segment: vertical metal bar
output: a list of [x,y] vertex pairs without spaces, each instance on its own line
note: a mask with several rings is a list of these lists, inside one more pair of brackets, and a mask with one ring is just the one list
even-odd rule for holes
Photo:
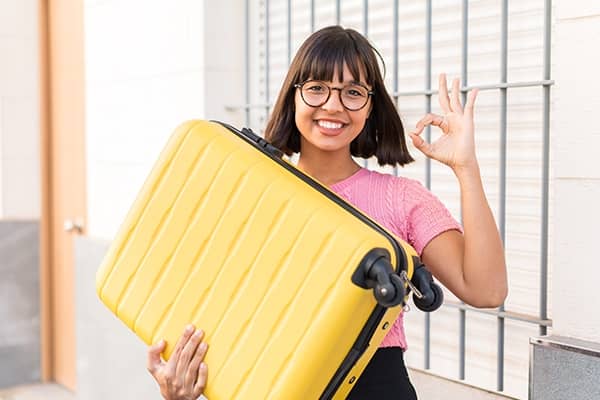
[[399,69],[398,47],[399,49],[399,28],[398,24],[399,12],[399,0],[394,0],[393,7],[393,87],[394,99],[396,107],[398,107],[399,78],[398,67]]
[[[363,0],[363,28],[364,36],[368,38],[368,0]],[[367,168],[369,163],[368,159],[363,159],[363,168]]]
[[249,1],[251,0],[245,0],[245,28],[244,26],[245,33],[245,126],[248,127],[250,126],[250,101],[251,103],[250,94],[250,49],[249,51],[250,43],[250,10]]
[[[542,183],[541,247],[540,298],[540,319],[547,319],[547,302],[548,246],[548,220],[549,214],[548,210],[549,196],[549,163],[550,129],[550,85],[543,86],[543,128]],[[551,0],[545,0],[544,33],[544,79],[550,79],[551,57]],[[546,335],[547,331],[546,326],[540,326],[540,335]]]
[[[468,26],[469,28],[468,19],[468,0],[463,0],[462,3],[462,53],[461,76],[462,86],[467,87],[468,85]],[[467,93],[466,92],[462,92],[462,99],[463,105],[466,101]]]
[[269,108],[270,94],[269,96],[270,88],[269,84],[270,72],[270,58],[269,35],[269,29],[270,31],[269,22],[269,0],[265,0],[265,105],[266,103],[265,110],[266,114],[265,117],[265,121],[268,117],[269,113]]
[[314,32],[315,30],[315,0],[311,0],[310,5],[310,22],[311,32]]
[[[432,59],[432,0],[427,0],[426,7],[426,72],[425,83],[426,89],[429,93],[431,89]],[[430,313],[425,313],[424,357],[424,369],[430,369],[430,336],[431,326]],[[427,157],[425,162],[426,176],[426,186],[429,190],[431,187],[431,160]],[[431,94],[427,94],[425,100],[426,113],[431,112]],[[426,129],[426,139],[429,143],[431,140],[431,128],[429,125]]]
[[[507,88],[500,88],[500,104],[501,108],[500,123],[500,141],[499,202],[499,228],[502,241],[505,242],[506,220],[506,169],[507,147]],[[508,0],[502,0],[501,23],[501,83],[507,83],[508,61]],[[503,317],[499,316],[497,323],[498,338],[497,349],[497,391],[503,391],[504,383],[504,345],[505,321]],[[504,312],[504,305],[501,305],[499,310]]]
[[292,36],[291,28],[292,24],[292,7],[291,0],[287,0],[287,41],[288,39],[287,48],[287,58],[288,66],[291,62],[292,50],[292,40],[291,36]]
[[[468,85],[468,79],[467,75],[468,67],[468,0],[462,0],[462,53],[461,76],[462,86],[467,87]],[[460,308],[459,313],[459,380],[465,380],[466,351],[466,311]],[[466,100],[466,92],[462,92],[462,103],[464,104]]]
[[[399,0],[394,0],[393,7],[393,74],[393,92],[394,94],[393,99],[397,110],[398,108],[398,102],[399,82],[399,77],[398,73],[399,65],[398,57],[399,37],[399,28],[398,24],[399,12]],[[398,176],[398,167],[396,164],[394,167],[394,175]]]
[[364,36],[368,38],[368,29],[369,25],[368,20],[368,9],[369,7],[368,0],[363,0],[363,28]]
[[336,0],[336,24],[339,25],[341,21],[341,0]]
[[[431,91],[432,61],[432,0],[427,0],[426,5],[426,68],[425,85],[427,92]],[[425,162],[426,174],[426,187],[431,190],[431,160],[427,157]],[[426,94],[425,103],[426,113],[431,113],[431,94]],[[426,139],[429,143],[431,139],[431,128],[429,125],[426,129]]]

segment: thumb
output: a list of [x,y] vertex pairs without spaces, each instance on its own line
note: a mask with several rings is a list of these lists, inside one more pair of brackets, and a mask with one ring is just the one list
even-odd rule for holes
[[413,145],[424,154],[429,157],[429,156],[431,149],[431,145],[427,142],[420,136],[414,133],[410,133],[409,135],[410,135]]
[[148,348],[147,359],[147,368],[150,373],[154,373],[155,370],[160,366],[162,362],[161,358],[161,354],[164,350],[166,346],[166,343],[162,338],[159,342],[153,345]]

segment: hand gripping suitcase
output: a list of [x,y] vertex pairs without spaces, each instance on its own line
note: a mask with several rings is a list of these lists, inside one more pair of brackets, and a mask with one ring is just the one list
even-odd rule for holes
[[[413,271],[419,264],[415,251],[407,244],[396,238],[320,184],[281,158],[281,152],[248,130],[239,131],[220,122],[192,121],[180,126],[173,134],[146,181],[110,247],[97,273],[97,292],[103,303],[148,345],[164,338],[168,343],[163,356],[168,359],[185,325],[191,323],[204,330],[210,347],[206,359],[210,372],[205,394],[209,400],[242,399],[344,399],[402,309],[398,304],[404,304]],[[437,305],[442,292],[434,285]]]

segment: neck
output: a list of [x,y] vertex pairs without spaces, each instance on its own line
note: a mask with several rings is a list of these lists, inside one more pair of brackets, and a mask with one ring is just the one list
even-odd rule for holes
[[298,168],[327,186],[330,186],[342,180],[347,178],[355,173],[361,168],[352,158],[349,153],[343,154],[337,153],[333,154],[301,152],[298,163]]

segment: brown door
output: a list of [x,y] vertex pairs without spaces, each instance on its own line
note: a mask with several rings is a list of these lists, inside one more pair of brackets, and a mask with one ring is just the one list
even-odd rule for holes
[[83,0],[40,0],[40,15],[42,111],[42,225],[42,365],[43,377],[47,380],[53,380],[74,391],[76,383],[75,354],[74,277],[73,236],[82,233],[86,207],[85,188],[84,105]]

